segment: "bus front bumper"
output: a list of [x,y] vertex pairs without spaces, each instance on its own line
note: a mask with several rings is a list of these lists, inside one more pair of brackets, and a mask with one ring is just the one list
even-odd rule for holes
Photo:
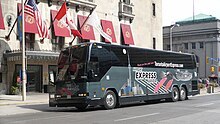
[[66,98],[68,97],[52,98],[50,96],[49,101],[49,106],[52,107],[73,107],[81,104],[85,104],[93,106],[98,105],[102,105],[103,102],[102,99],[91,99],[87,97],[76,97]]

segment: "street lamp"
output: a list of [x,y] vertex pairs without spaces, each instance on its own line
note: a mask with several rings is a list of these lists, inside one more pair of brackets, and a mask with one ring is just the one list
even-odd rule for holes
[[175,26],[179,27],[181,25],[177,24],[173,24],[175,25],[171,25],[170,30],[170,51],[172,51],[172,30]]

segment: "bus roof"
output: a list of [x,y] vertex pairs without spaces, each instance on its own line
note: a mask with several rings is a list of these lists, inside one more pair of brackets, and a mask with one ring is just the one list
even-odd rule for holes
[[[177,54],[190,55],[195,55],[190,53],[185,53],[172,51],[168,51],[155,49],[145,48],[136,46],[132,46],[120,45],[107,43],[97,42],[87,42],[85,43],[80,43],[76,45],[71,46],[73,47],[76,46],[87,45],[91,45],[95,44],[105,46],[114,46],[124,48],[130,48],[141,49],[151,51],[155,51],[169,53]],[[67,47],[66,49],[70,48],[71,47]]]

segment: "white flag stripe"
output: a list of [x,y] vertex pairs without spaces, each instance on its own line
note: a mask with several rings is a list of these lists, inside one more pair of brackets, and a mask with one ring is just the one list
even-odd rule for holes
[[28,0],[26,4],[25,5],[25,6],[24,10],[26,14],[31,15],[34,19],[35,17],[36,24],[38,31],[38,33],[40,37],[49,38],[49,31],[48,31],[46,23],[43,21],[40,13],[34,0]]
[[68,18],[69,16],[68,17],[69,14],[67,10],[65,8],[66,4],[64,3],[58,13],[57,12],[58,15],[56,16],[60,17],[56,19],[65,27],[69,30],[70,35],[79,36],[81,37],[81,34],[78,32],[78,34],[71,32],[75,30],[76,31],[78,31],[77,28],[73,22]]
[[100,21],[96,13],[97,12],[93,12],[90,16],[86,23],[92,26],[106,39],[111,42],[112,42],[112,40],[111,36],[110,36],[104,32],[100,24]]
[[67,20],[69,25],[71,29],[75,29],[76,31],[77,28],[75,24],[70,20]]
[[59,21],[64,27],[68,27],[67,21],[65,20],[69,20],[67,18],[67,15],[63,16]]

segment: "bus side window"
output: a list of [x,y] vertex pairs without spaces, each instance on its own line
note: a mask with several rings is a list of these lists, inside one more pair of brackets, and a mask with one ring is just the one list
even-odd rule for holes
[[90,61],[88,65],[88,79],[92,81],[98,80],[97,79],[97,78],[99,74],[99,69],[98,58],[96,57],[92,57],[91,56]]
[[111,47],[111,48],[111,62],[112,66],[121,66],[125,67],[123,66],[127,67],[128,65],[128,53],[127,55],[124,49],[125,48]]

